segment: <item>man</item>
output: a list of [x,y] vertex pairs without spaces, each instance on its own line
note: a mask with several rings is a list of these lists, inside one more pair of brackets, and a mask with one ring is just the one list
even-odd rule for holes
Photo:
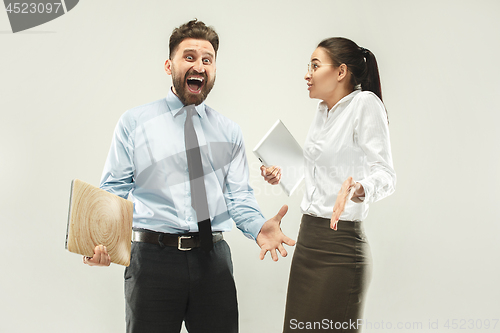
[[[215,83],[216,58],[219,42],[216,32],[201,21],[193,20],[174,30],[170,38],[170,57],[165,63],[165,72],[172,77],[173,85],[166,98],[128,111],[122,116],[116,128],[112,144],[102,177],[101,188],[125,198],[130,195],[134,203],[133,242],[130,266],[125,271],[127,332],[179,332],[183,321],[190,332],[238,332],[237,302],[229,247],[222,237],[222,232],[231,230],[233,219],[238,228],[261,247],[260,259],[269,251],[273,259],[278,260],[276,249],[284,257],[287,253],[282,244],[292,245],[296,243],[281,232],[280,223],[288,208],[284,205],[275,217],[267,221],[262,215],[248,182],[248,170],[241,132],[237,125],[203,103]],[[109,265],[109,257],[104,246],[97,246],[93,258],[84,257],[84,262],[90,265]]]

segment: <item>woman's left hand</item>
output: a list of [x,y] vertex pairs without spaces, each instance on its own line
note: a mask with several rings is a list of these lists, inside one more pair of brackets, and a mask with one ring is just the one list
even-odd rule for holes
[[332,213],[330,228],[337,231],[337,224],[340,218],[340,217],[344,210],[347,202],[352,199],[354,194],[363,194],[358,196],[364,195],[364,190],[361,184],[354,181],[352,177],[350,177],[346,180],[345,180],[338,194],[333,210],[333,215]]

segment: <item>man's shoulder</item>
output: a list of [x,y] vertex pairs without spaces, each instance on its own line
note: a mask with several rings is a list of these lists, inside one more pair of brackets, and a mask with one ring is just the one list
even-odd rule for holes
[[121,122],[123,126],[130,127],[133,129],[139,125],[160,115],[169,110],[166,103],[165,98],[158,100],[134,107],[124,112],[120,118],[120,122]]
[[205,111],[210,122],[215,125],[228,134],[233,134],[232,137],[237,137],[241,136],[241,129],[238,124],[227,117],[219,113],[209,106],[205,104]]
[[133,116],[135,117],[139,117],[150,114],[155,115],[168,109],[165,98],[163,98],[158,100],[141,105],[132,108],[128,110],[123,114],[126,115]]
[[207,115],[207,117],[213,121],[216,121],[227,128],[228,130],[232,130],[241,131],[240,126],[235,122],[218,112],[216,110],[205,104],[205,111]]

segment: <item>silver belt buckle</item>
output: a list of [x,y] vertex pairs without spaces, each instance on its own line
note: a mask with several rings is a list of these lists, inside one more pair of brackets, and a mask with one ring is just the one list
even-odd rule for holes
[[188,251],[192,249],[193,248],[186,248],[182,247],[182,239],[189,239],[193,237],[191,236],[178,236],[178,250],[184,251]]

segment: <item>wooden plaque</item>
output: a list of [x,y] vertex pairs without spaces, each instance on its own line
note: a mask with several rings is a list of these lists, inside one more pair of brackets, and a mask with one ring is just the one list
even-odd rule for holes
[[111,262],[126,266],[130,264],[133,210],[133,204],[131,201],[124,199],[78,179],[72,181],[69,213],[66,240],[66,249],[71,252],[91,257],[93,256],[95,246],[102,244],[106,247],[111,259]]

